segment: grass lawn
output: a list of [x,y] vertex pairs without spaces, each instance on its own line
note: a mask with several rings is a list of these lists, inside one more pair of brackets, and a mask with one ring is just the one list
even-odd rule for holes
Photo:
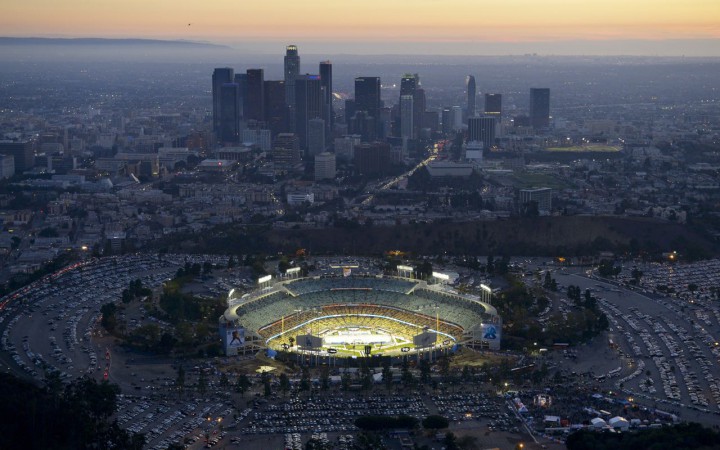
[[564,147],[550,147],[546,148],[547,151],[554,152],[602,152],[611,153],[618,152],[622,149],[618,146],[603,144],[587,144],[585,145],[572,146]]

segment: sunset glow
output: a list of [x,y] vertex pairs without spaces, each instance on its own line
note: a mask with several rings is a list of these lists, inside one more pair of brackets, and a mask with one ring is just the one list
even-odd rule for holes
[[118,37],[210,40],[217,42],[318,40],[376,42],[381,41],[444,42],[463,41],[518,42],[527,41],[644,39],[720,39],[720,3],[716,0],[687,0],[682,2],[662,0],[544,0],[507,0],[502,2],[479,0],[391,0],[335,1],[317,0],[295,1],[273,0],[257,2],[231,0],[199,1],[155,0],[95,1],[77,0],[5,0],[0,7],[0,28],[6,36]]

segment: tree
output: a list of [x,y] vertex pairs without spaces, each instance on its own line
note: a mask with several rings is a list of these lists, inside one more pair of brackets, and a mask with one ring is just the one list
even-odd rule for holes
[[478,438],[474,436],[470,435],[466,435],[461,437],[456,440],[457,448],[464,450],[476,450],[478,447],[478,443],[477,445]]
[[320,385],[322,390],[328,390],[330,385],[330,381],[329,370],[327,366],[323,366],[320,371],[319,382],[320,380]]
[[389,361],[383,364],[382,373],[381,372],[382,377],[382,380],[388,390],[391,390],[393,386],[393,377],[389,362]]
[[238,377],[236,385],[236,392],[240,393],[242,395],[250,388],[252,384],[250,380],[245,373],[238,376]]
[[553,281],[550,271],[546,271],[545,274],[545,276],[543,286],[546,289],[550,289],[552,285],[552,281]]
[[306,391],[310,390],[311,385],[310,382],[310,376],[309,369],[305,366],[302,367],[302,372],[300,381],[299,388],[302,391]]
[[221,375],[219,382],[219,384],[221,387],[225,387],[229,386],[229,380],[225,372],[224,371]]
[[270,381],[270,377],[266,374],[265,373],[263,377],[264,395],[266,397],[268,397],[272,395],[272,389]]
[[401,380],[405,385],[409,385],[414,384],[415,381],[413,375],[409,370],[409,366],[406,361],[404,361],[402,366],[401,373]]
[[464,365],[462,370],[461,377],[463,381],[469,381],[470,379],[470,370],[468,365]]
[[438,364],[440,373],[443,377],[447,377],[449,375],[450,369],[450,359],[449,357],[444,355],[444,356],[440,357],[438,361]]
[[448,419],[440,415],[429,415],[422,420],[422,424],[423,428],[430,430],[437,430],[447,428],[449,427],[449,423]]
[[420,376],[420,381],[423,383],[428,383],[430,380],[430,372],[431,374],[430,366],[429,362],[427,360],[423,359],[424,360],[421,360],[419,364]]
[[207,380],[205,374],[203,370],[201,370],[199,376],[197,386],[198,392],[202,395],[206,393],[207,389]]
[[446,450],[458,450],[457,439],[453,432],[447,432],[444,439],[444,442]]
[[112,333],[115,329],[117,323],[115,315],[117,308],[114,303],[108,303],[101,306],[101,311],[102,315],[101,324],[109,333]]
[[285,373],[281,373],[279,377],[279,387],[283,394],[283,396],[287,394],[287,393],[290,389],[290,382],[289,378]]
[[203,264],[203,274],[206,275],[210,274],[212,270],[213,267],[211,262],[209,261],[205,261]]

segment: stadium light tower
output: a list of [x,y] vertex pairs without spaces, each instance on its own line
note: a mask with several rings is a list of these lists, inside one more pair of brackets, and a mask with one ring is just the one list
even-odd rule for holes
[[400,277],[411,278],[414,270],[411,266],[403,265],[398,265],[397,268],[398,274]]
[[492,289],[488,286],[484,284],[480,284],[480,285],[482,292],[482,300],[483,302],[491,304],[492,298]]

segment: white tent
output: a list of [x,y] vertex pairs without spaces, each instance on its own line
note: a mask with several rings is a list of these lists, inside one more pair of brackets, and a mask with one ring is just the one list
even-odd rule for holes
[[560,417],[556,416],[545,415],[544,422],[549,423],[555,424],[555,425],[559,426],[560,422]]
[[598,417],[591,419],[591,425],[596,428],[603,428],[607,426],[607,424],[604,419]]
[[614,428],[626,429],[629,428],[630,424],[625,418],[618,416],[611,418],[609,421],[610,426]]

